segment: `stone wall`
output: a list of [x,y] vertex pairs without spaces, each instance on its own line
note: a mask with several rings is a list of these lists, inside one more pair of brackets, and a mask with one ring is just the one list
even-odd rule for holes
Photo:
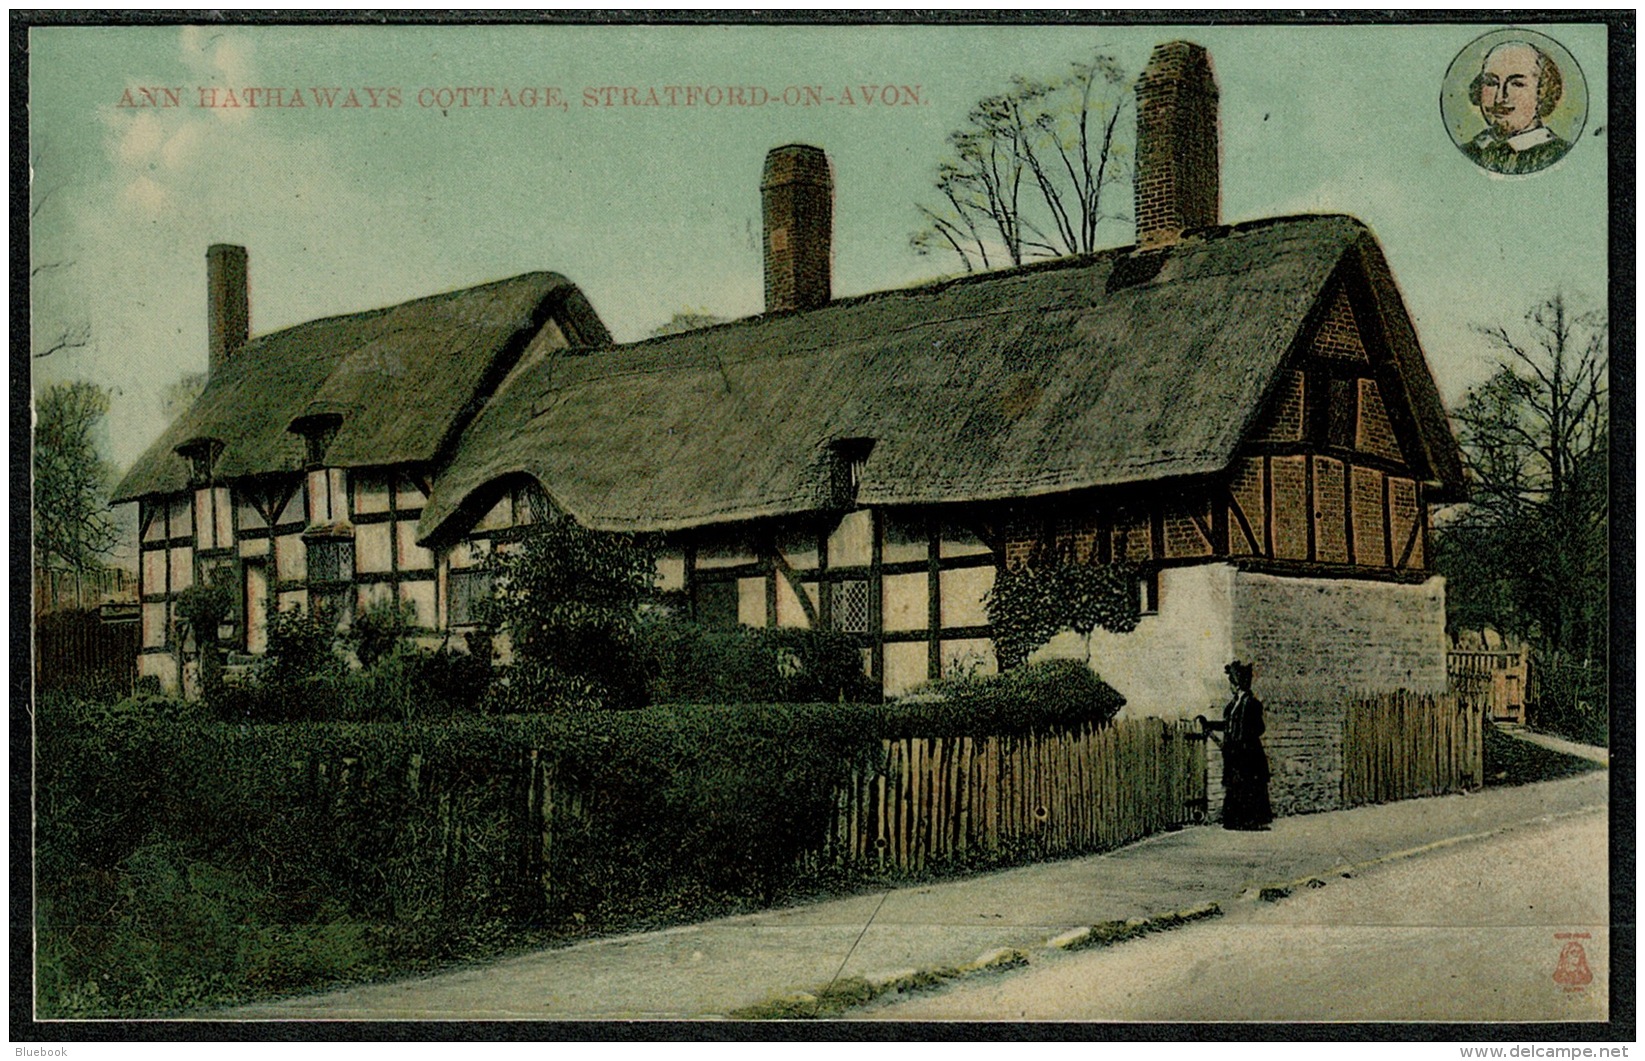
[[1346,701],[1265,701],[1266,732],[1264,740],[1271,771],[1270,796],[1276,816],[1334,809],[1340,806],[1343,763],[1342,750],[1346,712]]
[[1255,663],[1254,692],[1266,702],[1346,700],[1365,693],[1401,689],[1422,693],[1443,692],[1447,686],[1443,579],[1436,575],[1419,584],[1287,577],[1240,571],[1233,580],[1233,655]]

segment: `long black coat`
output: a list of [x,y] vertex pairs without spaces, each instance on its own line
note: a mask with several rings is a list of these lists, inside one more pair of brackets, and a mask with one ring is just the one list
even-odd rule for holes
[[1247,690],[1239,690],[1224,709],[1223,772],[1224,797],[1223,820],[1225,828],[1236,829],[1258,828],[1271,822],[1273,817],[1268,792],[1270,776],[1268,761],[1260,740],[1265,730],[1262,703]]

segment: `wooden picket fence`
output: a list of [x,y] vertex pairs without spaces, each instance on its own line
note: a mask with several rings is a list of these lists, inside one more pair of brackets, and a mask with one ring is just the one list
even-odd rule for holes
[[808,861],[885,872],[916,872],[929,866],[966,861],[986,862],[1019,855],[1051,856],[1105,850],[1203,817],[1206,797],[1205,743],[1192,725],[1148,717],[1060,733],[1011,737],[907,738],[883,741],[878,768],[854,771],[837,796],[838,813],[823,844]]
[[1342,803],[1348,806],[1420,797],[1480,787],[1483,780],[1483,745],[1484,711],[1472,699],[1451,694],[1418,694],[1400,691],[1350,702],[1346,715],[1343,746]]
[[67,609],[36,616],[34,633],[34,679],[36,692],[78,688],[95,688],[120,695],[130,694],[135,677],[138,648],[138,626],[136,622],[113,623],[104,621],[98,610]]

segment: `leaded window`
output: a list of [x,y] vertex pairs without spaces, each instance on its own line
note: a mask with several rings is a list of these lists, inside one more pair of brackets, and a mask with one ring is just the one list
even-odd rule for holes
[[351,539],[326,538],[309,540],[307,548],[307,569],[310,582],[335,582],[351,580],[353,575],[353,543]]
[[831,602],[831,622],[834,629],[848,633],[868,633],[870,629],[869,602],[869,583],[863,580],[849,580],[830,583]]
[[471,624],[479,621],[477,606],[479,602],[490,596],[492,591],[492,574],[488,569],[476,568],[451,571],[448,578],[449,598],[449,621],[452,626]]

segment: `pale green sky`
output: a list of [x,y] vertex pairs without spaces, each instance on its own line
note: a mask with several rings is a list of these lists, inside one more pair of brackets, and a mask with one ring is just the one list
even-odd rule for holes
[[[578,283],[619,340],[636,339],[683,307],[736,317],[761,309],[758,179],[765,151],[783,142],[813,142],[829,151],[836,173],[835,294],[859,294],[955,271],[953,258],[916,258],[906,241],[946,137],[980,96],[1004,88],[1012,74],[1052,76],[1100,46],[1136,73],[1156,42],[1183,37],[1209,47],[1221,90],[1224,221],[1315,211],[1350,212],[1380,237],[1448,402],[1484,376],[1487,352],[1470,323],[1512,321],[1556,288],[1603,307],[1607,274],[1606,32],[1595,24],[1536,26],[1572,53],[1586,74],[1590,114],[1582,141],[1551,170],[1508,179],[1483,173],[1453,147],[1439,115],[1440,83],[1454,55],[1493,25],[1401,27],[368,27],[48,28],[31,32],[30,112],[36,191],[51,189],[34,233],[36,261],[73,261],[42,274],[34,292],[37,334],[89,317],[93,345],[35,363],[36,382],[87,377],[116,389],[110,455],[123,470],[161,430],[160,395],[171,381],[205,367],[204,252],[210,242],[242,243],[250,249],[253,333],[544,268]],[[817,86],[836,98],[863,85],[917,86],[922,104],[629,109],[582,106],[584,88],[613,85]],[[324,86],[400,89],[399,108],[201,109],[200,87],[302,89]],[[555,86],[570,104],[565,109],[423,108],[421,88]],[[182,108],[120,109],[122,93],[143,86],[181,87]],[[1105,242],[1130,244],[1130,225],[1113,224]]]

